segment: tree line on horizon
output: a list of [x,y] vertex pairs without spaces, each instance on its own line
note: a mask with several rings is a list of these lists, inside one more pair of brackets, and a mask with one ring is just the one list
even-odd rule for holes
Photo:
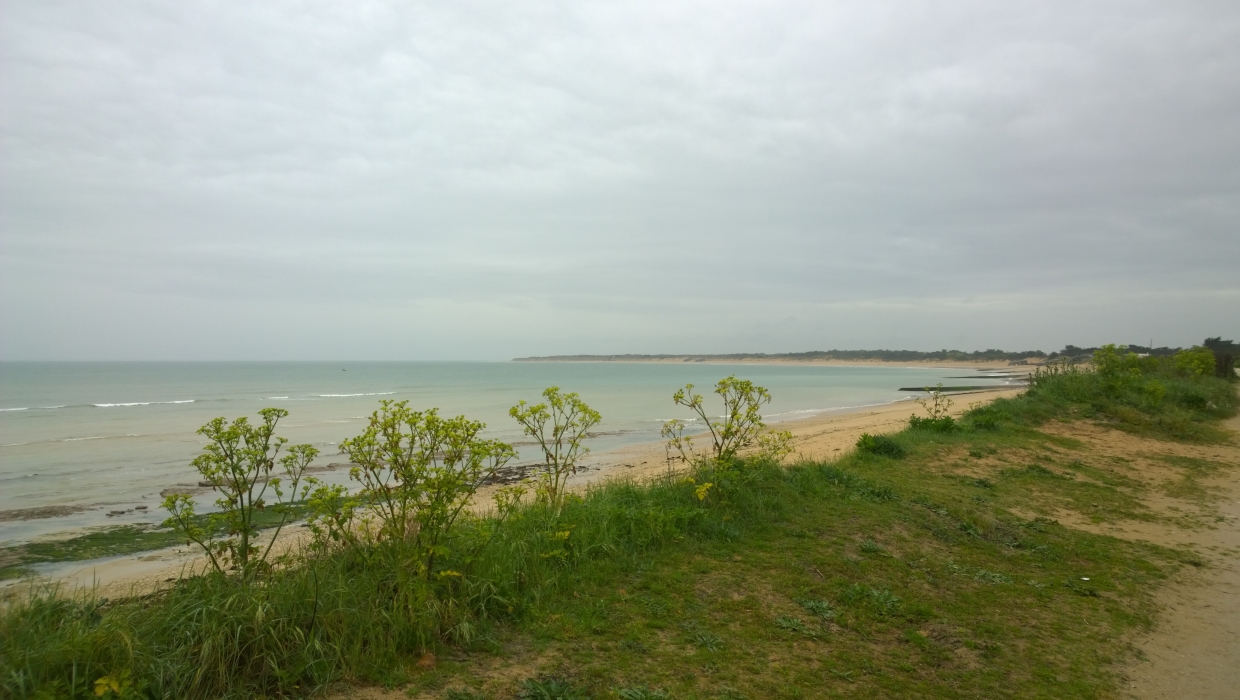
[[[897,350],[878,349],[874,350],[835,350],[782,353],[664,354],[640,354],[636,353],[599,355],[583,354],[521,357],[513,361],[611,361],[656,360],[709,361],[780,360],[869,360],[901,362],[918,361],[1017,361],[1033,359],[1064,359],[1088,361],[1099,347],[1080,347],[1068,344],[1062,350],[1049,353],[1039,350],[1009,351],[994,349],[967,351],[945,349],[933,351]],[[1234,357],[1240,353],[1240,346],[1230,340],[1224,340],[1220,337],[1206,338],[1201,345],[1214,353],[1221,366],[1234,367]],[[1123,348],[1129,353],[1158,356],[1172,356],[1185,349],[1177,347],[1153,347],[1129,345]]]

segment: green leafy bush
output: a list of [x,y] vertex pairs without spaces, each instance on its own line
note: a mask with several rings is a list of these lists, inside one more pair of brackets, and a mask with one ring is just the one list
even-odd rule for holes
[[601,415],[590,407],[575,393],[562,394],[559,387],[552,386],[542,392],[546,402],[531,406],[522,400],[508,412],[522,427],[524,433],[535,440],[543,451],[544,461],[536,489],[539,497],[557,511],[561,508],[566,493],[565,488],[568,478],[577,471],[577,460],[589,452],[582,444],[590,428],[601,421]]
[[1195,346],[1190,349],[1179,352],[1171,359],[1176,371],[1184,376],[1193,377],[1206,377],[1214,374],[1216,362],[1213,351],[1207,348],[1199,346]]
[[1028,391],[1015,399],[999,399],[985,406],[970,410],[963,417],[964,423],[971,426],[1036,425],[1055,417],[1074,416],[1103,420],[1123,429],[1186,441],[1214,442],[1226,439],[1227,433],[1214,425],[1215,420],[1235,415],[1236,394],[1232,383],[1211,376],[1187,375],[1175,366],[1173,358],[1139,357],[1109,344],[1097,350],[1093,369],[1065,364],[1053,364],[1035,371],[1030,377]]
[[[221,573],[230,567],[248,576],[264,564],[281,529],[293,515],[293,502],[299,498],[304,499],[316,481],[305,476],[306,468],[319,451],[309,444],[293,445],[282,459],[277,456],[288,440],[274,435],[277,423],[289,413],[283,409],[267,408],[259,411],[262,423],[252,426],[244,416],[229,424],[224,417],[215,418],[197,431],[210,441],[191,464],[220,496],[215,502],[221,512],[206,516],[206,524],[195,515],[195,500],[188,494],[169,494],[162,505],[172,516],[163,523],[204,550],[215,571]],[[281,517],[266,547],[261,550],[255,543],[259,528],[259,515],[270,505]],[[277,461],[284,469],[284,480],[273,474]]]
[[946,433],[955,431],[959,426],[953,417],[949,416],[945,416],[938,418],[925,418],[914,415],[909,418],[909,426],[916,430],[922,430]]
[[[760,409],[772,400],[770,393],[764,388],[732,375],[719,381],[713,391],[723,400],[723,421],[713,421],[707,413],[704,404],[704,397],[694,391],[694,385],[688,384],[673,395],[673,403],[688,408],[695,413],[709,433],[712,442],[709,453],[696,453],[690,436],[684,434],[686,423],[678,419],[669,421],[663,427],[662,436],[668,439],[668,452],[675,451],[685,463],[701,464],[709,460],[719,463],[733,460],[745,449],[757,443],[764,424]],[[763,452],[780,452],[789,440],[776,438],[763,441]]]
[[[365,430],[358,436],[341,442],[341,448],[355,465],[349,475],[362,486],[361,499],[368,506],[363,521],[354,526],[341,512],[331,511],[318,514],[338,527],[359,551],[392,555],[401,561],[400,569],[422,578],[461,576],[460,572],[435,566],[450,551],[446,543],[455,522],[460,518],[485,478],[489,477],[515,455],[511,445],[478,437],[486,424],[461,416],[446,419],[439,416],[437,410],[412,411],[406,402],[381,401],[381,408],[373,413]],[[319,492],[314,505],[335,507],[331,494]]]
[[896,459],[906,457],[906,449],[899,443],[886,435],[872,435],[864,432],[855,445],[860,452]]

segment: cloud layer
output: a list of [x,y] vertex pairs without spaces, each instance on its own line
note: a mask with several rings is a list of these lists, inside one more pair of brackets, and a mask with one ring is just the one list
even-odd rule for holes
[[1240,280],[1240,10],[1228,2],[891,2],[830,6],[820,2],[530,3],[125,2],[91,3],[21,0],[6,4],[0,81],[3,358],[502,359],[516,355],[583,352],[783,351],[833,347],[1041,347],[1113,341],[1182,344],[1220,333],[1236,335]]

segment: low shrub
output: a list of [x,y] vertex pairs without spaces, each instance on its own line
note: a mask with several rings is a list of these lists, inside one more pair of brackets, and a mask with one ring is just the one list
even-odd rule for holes
[[886,435],[873,435],[864,432],[855,445],[860,452],[896,459],[906,457],[906,449],[899,443]]
[[909,418],[909,427],[915,430],[921,430],[948,433],[955,431],[959,426],[953,417],[949,416],[944,416],[937,418],[925,418],[914,415]]
[[[1227,433],[1214,425],[1215,420],[1236,414],[1237,398],[1233,383],[1213,377],[1184,371],[1185,360],[1177,367],[1173,358],[1141,357],[1118,350],[1115,346],[1103,346],[1095,355],[1094,370],[1074,365],[1050,365],[1031,374],[1028,391],[1013,399],[1001,399],[966,412],[960,422],[973,429],[997,430],[1008,424],[1034,426],[1054,418],[1082,417],[1105,421],[1123,429],[1184,441],[1215,442],[1226,439]],[[919,426],[934,418],[919,418]]]
[[945,433],[954,432],[958,427],[956,421],[950,414],[950,409],[953,404],[952,400],[943,394],[943,387],[941,383],[933,388],[927,388],[928,397],[917,401],[927,413],[926,418],[915,415],[910,416],[909,425],[913,430],[924,430]]

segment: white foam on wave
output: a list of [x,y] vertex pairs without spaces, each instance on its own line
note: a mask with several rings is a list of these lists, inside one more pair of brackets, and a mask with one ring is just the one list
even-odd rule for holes
[[798,415],[802,417],[809,417],[813,415],[818,414],[880,407],[903,402],[916,398],[915,396],[908,396],[879,403],[809,409],[796,410],[767,415],[763,417],[769,419],[773,419],[783,416]]
[[193,399],[187,400],[162,401],[146,402],[110,403],[97,403],[91,405],[99,408],[119,407],[125,407],[155,405],[165,405],[193,403],[197,401]]
[[93,436],[66,438],[58,440],[61,442],[69,442],[91,440],[106,439],[128,437],[140,437],[140,434],[127,434],[123,435],[115,435]]
[[6,412],[11,411],[25,411],[30,409],[27,407],[18,407],[16,408],[8,408],[0,409],[0,411]]
[[391,395],[396,392],[374,392],[372,393],[335,394],[328,394],[318,395],[318,397],[325,398],[354,397],[363,396],[376,396]]

